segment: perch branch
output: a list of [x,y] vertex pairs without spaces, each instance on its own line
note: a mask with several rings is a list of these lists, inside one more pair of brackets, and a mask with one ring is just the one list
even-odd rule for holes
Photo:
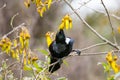
[[70,7],[77,16],[89,29],[102,40],[105,42],[106,42],[110,45],[118,50],[119,50],[119,46],[118,46],[110,41],[106,39],[106,38],[101,35],[94,29],[81,17],[77,12],[78,11],[75,11],[73,7],[71,5],[67,0],[64,0],[66,4]]
[[[100,55],[104,55],[108,53],[110,51],[105,51],[107,52],[100,52],[88,53],[83,53],[79,56],[93,56]],[[118,54],[120,53],[120,50],[112,50],[113,53]],[[70,54],[70,55],[66,57],[71,57],[69,56],[73,57],[71,56],[77,56],[79,55],[75,55],[71,54],[73,55]]]

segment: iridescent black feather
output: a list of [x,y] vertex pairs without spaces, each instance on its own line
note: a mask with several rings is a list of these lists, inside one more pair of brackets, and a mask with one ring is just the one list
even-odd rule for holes
[[59,69],[61,65],[62,64],[62,59],[61,58],[68,56],[72,50],[73,45],[74,41],[73,39],[66,37],[63,30],[61,28],[60,30],[56,35],[55,39],[51,44],[49,47],[50,54],[51,56],[51,60],[50,64],[52,64],[59,60],[60,58],[61,60],[61,61],[60,61],[57,63],[49,67],[49,72],[53,73],[55,71]]

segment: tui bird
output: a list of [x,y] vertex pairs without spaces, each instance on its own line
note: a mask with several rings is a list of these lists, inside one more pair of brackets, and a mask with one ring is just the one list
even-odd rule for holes
[[74,41],[73,39],[65,36],[63,29],[61,29],[57,32],[54,42],[53,40],[49,46],[50,56],[51,61],[50,59],[50,63],[51,65],[49,68],[49,72],[51,72],[52,73],[60,68],[63,61],[62,62],[62,58],[67,56],[71,53],[69,52],[77,52],[78,54],[79,55],[80,55],[80,51],[76,50],[72,50],[73,45]]

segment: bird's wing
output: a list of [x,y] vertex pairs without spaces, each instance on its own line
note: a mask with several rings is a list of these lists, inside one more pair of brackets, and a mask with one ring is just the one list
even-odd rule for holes
[[61,43],[56,43],[58,44],[54,43],[53,44],[53,50],[57,53],[59,54],[60,53],[66,50],[66,45]]

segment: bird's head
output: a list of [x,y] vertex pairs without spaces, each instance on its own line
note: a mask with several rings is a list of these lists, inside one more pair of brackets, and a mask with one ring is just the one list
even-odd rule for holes
[[57,43],[60,43],[65,42],[65,35],[63,29],[60,29],[58,33],[57,31],[56,38],[57,39],[55,39]]

